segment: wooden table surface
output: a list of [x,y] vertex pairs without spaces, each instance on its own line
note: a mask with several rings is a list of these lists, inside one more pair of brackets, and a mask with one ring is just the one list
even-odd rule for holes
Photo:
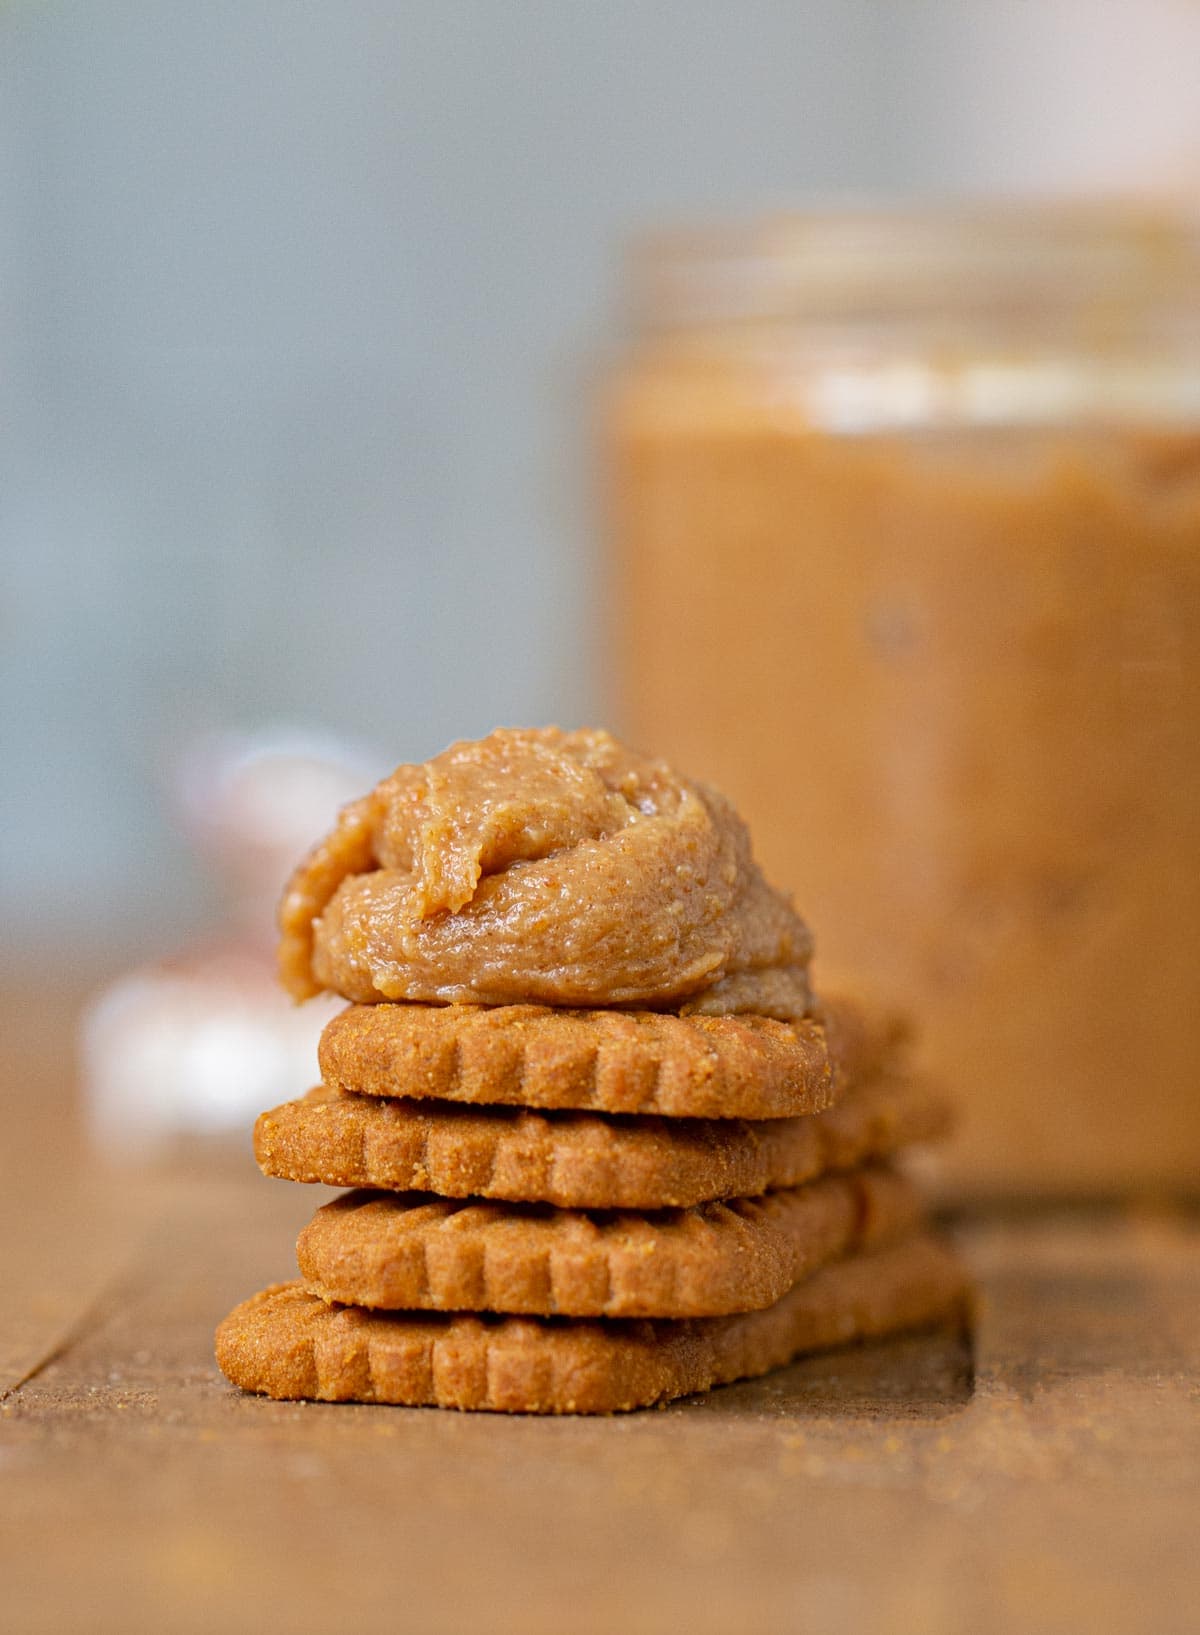
[[293,1235],[324,1193],[260,1179],[247,1153],[207,1153],[153,1172],[113,1173],[91,1156],[79,1127],[68,1072],[69,1025],[45,1004],[3,1006],[0,1174],[0,1629],[19,1631],[363,1630],[572,1632],[801,1630],[819,1632],[1192,1632],[1200,1625],[1200,1215],[1182,1203],[960,1212],[953,1225],[983,1295],[972,1344],[945,1333],[812,1358],[768,1378],[670,1407],[604,1421],[522,1419],[371,1407],[277,1404],[238,1395],[217,1375],[210,1346],[214,1323],[245,1293],[291,1273]]

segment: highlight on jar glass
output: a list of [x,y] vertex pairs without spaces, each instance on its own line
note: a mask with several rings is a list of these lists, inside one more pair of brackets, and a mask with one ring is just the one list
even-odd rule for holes
[[605,443],[621,728],[727,790],[752,822],[764,864],[823,927],[820,980],[836,983],[851,971],[922,1019],[925,1060],[962,1093],[965,1120],[947,1175],[950,1187],[1065,1192],[1193,1177],[1200,1159],[1200,975],[1200,253],[1193,225],[1167,211],[1084,204],[831,213],[646,240],[629,260],[629,342],[605,399]]

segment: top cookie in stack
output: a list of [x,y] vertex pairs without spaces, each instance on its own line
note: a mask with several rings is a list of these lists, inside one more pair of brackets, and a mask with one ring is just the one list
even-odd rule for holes
[[813,940],[789,901],[762,878],[743,823],[724,798],[597,732],[498,732],[396,773],[349,809],[293,877],[281,909],[283,981],[299,999],[327,987],[353,1001],[321,1039],[322,1087],[260,1118],[255,1151],[267,1174],[361,1188],[320,1211],[298,1244],[303,1282],[270,1289],[235,1310],[218,1331],[218,1361],[234,1383],[270,1394],[534,1411],[608,1411],[639,1406],[776,1366],[801,1350],[931,1321],[961,1308],[964,1281],[951,1255],[923,1230],[913,1188],[882,1161],[906,1143],[941,1133],[946,1111],[935,1093],[902,1070],[899,1029],[845,1004],[817,1002],[808,979]]

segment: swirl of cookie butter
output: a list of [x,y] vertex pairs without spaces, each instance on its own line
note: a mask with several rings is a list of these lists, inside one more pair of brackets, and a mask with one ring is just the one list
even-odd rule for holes
[[280,909],[280,968],[285,986],[298,999],[328,988],[354,1001],[667,1007],[706,1012],[754,1012],[789,1020],[809,1013],[810,933],[785,896],[768,885],[752,858],[746,826],[723,797],[656,762],[634,755],[604,731],[497,730],[483,741],[458,743],[425,765],[403,765],[368,795],[343,811],[337,825],[293,874]]

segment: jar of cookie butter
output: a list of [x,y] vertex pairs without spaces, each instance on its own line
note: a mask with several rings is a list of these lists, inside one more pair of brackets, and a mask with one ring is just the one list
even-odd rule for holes
[[1097,205],[817,215],[644,244],[631,259],[632,342],[607,402],[619,719],[625,735],[724,788],[748,817],[767,874],[789,884],[817,936],[817,979],[831,991],[851,972],[918,1017],[926,1062],[957,1089],[965,1113],[949,1187],[1048,1194],[1195,1183],[1200,1154],[1200,258],[1189,226],[1168,216]]

